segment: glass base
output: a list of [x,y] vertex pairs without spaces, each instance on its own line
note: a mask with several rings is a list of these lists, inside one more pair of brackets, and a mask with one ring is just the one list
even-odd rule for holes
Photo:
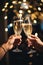
[[14,52],[21,52],[23,51],[17,48],[12,51]]
[[27,53],[27,54],[36,53],[36,50],[32,50],[32,49],[28,52]]

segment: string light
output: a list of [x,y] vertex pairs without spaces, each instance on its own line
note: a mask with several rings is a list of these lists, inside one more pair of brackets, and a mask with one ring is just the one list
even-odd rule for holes
[[26,0],[23,0],[23,2],[26,2]]
[[29,8],[33,8],[33,6],[31,5],[29,5]]
[[8,28],[5,28],[5,32],[8,32]]
[[9,3],[7,2],[5,3],[6,7]]
[[9,26],[12,27],[13,25],[11,22]]
[[22,3],[21,6],[22,9],[28,9],[29,7],[30,6],[26,3]]
[[4,17],[5,21],[8,17],[6,16]]
[[41,11],[41,7],[38,7],[38,10]]
[[18,12],[22,14],[23,12],[23,10],[18,10],[20,11]]
[[12,4],[17,4],[17,1],[12,1]]
[[31,10],[28,10],[28,13],[31,13]]
[[37,20],[35,20],[32,22],[36,24],[37,22]]
[[25,9],[28,9],[28,6],[26,4]]
[[7,8],[7,5],[5,5],[4,8]]
[[4,13],[5,9],[5,8],[3,8],[2,10]]
[[23,2],[19,1],[18,4],[21,4]]
[[13,5],[11,5],[10,8],[13,8]]
[[8,8],[7,7],[9,3],[7,2],[6,1],[4,8]]

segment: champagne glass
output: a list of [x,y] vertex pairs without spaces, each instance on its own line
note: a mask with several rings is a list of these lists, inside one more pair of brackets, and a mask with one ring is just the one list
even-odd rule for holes
[[[21,20],[15,20],[13,23],[13,29],[16,36],[20,36],[20,35],[22,31],[22,27]],[[18,49],[18,44],[16,48],[16,49],[13,50],[13,52],[22,52],[22,50]],[[17,40],[16,39],[16,41],[17,41]]]
[[25,33],[27,37],[31,37],[30,36],[32,32],[32,24],[30,23],[24,23],[22,24],[24,32]]
[[[26,15],[24,23],[22,24],[23,30],[27,37],[29,38],[32,33],[32,22],[30,20],[30,15]],[[27,54],[34,53],[35,51],[31,49],[30,50]]]
[[30,15],[26,15],[25,20],[22,25],[24,33],[25,33],[27,37],[31,37],[30,36],[32,33],[32,24],[30,20]]

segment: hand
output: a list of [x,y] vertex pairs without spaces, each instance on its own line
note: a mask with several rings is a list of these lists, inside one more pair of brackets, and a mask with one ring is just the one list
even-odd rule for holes
[[[6,43],[2,45],[7,51],[13,48],[13,46],[18,45],[16,44],[20,45],[21,43],[21,36],[19,36],[11,35],[8,40],[7,43]],[[15,41],[20,40],[17,42]]]
[[30,45],[31,46],[32,45],[36,47],[38,45],[43,46],[43,43],[40,39],[40,38],[34,35],[32,35],[27,39],[28,41],[28,47]]

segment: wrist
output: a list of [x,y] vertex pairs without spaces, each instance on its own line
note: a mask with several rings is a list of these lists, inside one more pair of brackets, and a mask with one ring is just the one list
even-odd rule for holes
[[3,50],[6,52],[8,51],[7,43],[6,43],[2,45]]
[[42,41],[42,45],[43,47],[43,43]]
[[41,42],[41,46],[43,46],[43,42]]

